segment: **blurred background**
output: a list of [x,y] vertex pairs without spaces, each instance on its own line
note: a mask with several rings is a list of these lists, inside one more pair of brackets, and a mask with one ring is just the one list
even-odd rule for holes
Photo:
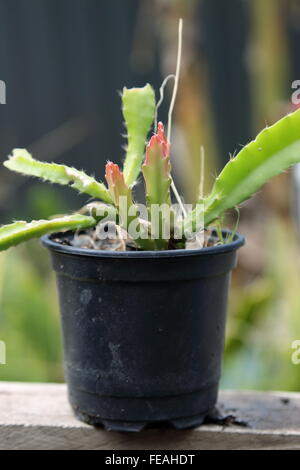
[[[119,92],[123,86],[141,86],[149,81],[158,91],[164,77],[175,70],[178,17],[184,18],[182,70],[173,126],[172,156],[174,177],[187,202],[194,202],[198,192],[200,173],[200,145],[205,147],[206,162],[205,187],[209,190],[214,176],[224,165],[230,156],[255,136],[260,129],[292,110],[292,82],[300,78],[300,62],[298,58],[298,45],[300,38],[300,0],[116,0],[0,0],[0,79],[6,81],[8,104],[0,106],[0,157],[3,161],[13,147],[28,147],[37,159],[60,162],[79,167],[102,179],[106,159],[122,162],[124,141]],[[291,363],[291,343],[300,337],[300,263],[298,171],[290,171],[272,180],[241,210],[240,231],[247,236],[247,245],[239,252],[239,265],[233,276],[222,386],[228,388],[300,390],[300,367]],[[35,241],[0,254],[0,338],[7,344],[7,365],[0,367],[0,379],[22,381],[63,381],[57,296],[47,252]],[[7,223],[16,218],[26,219],[41,218],[79,208],[87,200],[69,189],[44,184],[11,173],[0,168],[0,223]],[[166,121],[170,91],[168,87],[159,118]],[[228,219],[229,226],[235,223],[234,216]]]

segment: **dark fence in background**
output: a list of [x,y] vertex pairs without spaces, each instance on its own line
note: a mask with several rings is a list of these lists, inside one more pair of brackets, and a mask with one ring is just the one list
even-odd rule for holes
[[247,70],[246,55],[246,50],[249,37],[249,6],[247,1],[241,0],[224,1],[220,0],[209,0],[200,3],[199,14],[199,24],[201,24],[203,49],[208,69],[211,100],[214,110],[214,117],[216,132],[221,158],[220,163],[221,167],[226,163],[229,153],[240,148],[241,144],[247,143],[251,135],[251,126],[252,122],[250,100],[250,82]]
[[[120,109],[120,99],[117,92],[124,86],[140,86],[149,81],[158,89],[161,81],[157,64],[145,75],[131,69],[131,54],[139,3],[135,0],[115,0],[107,2],[96,0],[0,0],[0,79],[5,81],[7,86],[7,104],[0,106],[0,153],[2,162],[13,147],[32,147],[37,158],[57,161],[81,167],[103,179],[103,165],[107,159],[120,160],[123,153],[121,146],[125,142],[120,133],[124,131]],[[18,196],[22,195],[21,205],[26,201],[28,182],[21,177],[8,175],[5,169],[0,174],[2,190],[0,194],[0,207],[5,221],[7,211],[16,207],[16,194],[11,185],[16,182]],[[74,207],[78,206],[78,197],[68,189],[55,187]],[[48,138],[40,139],[48,134]]]
[[[61,162],[80,167],[103,179],[103,165],[108,158],[120,162],[124,152],[120,149],[125,140],[120,135],[124,131],[120,109],[120,99],[117,93],[124,86],[140,86],[149,81],[158,89],[162,79],[160,68],[158,24],[155,17],[155,8],[148,17],[140,18],[142,0],[0,0],[0,79],[5,81],[7,86],[7,105],[0,105],[0,157],[2,162],[13,147],[30,147],[37,158]],[[199,0],[195,22],[196,31],[199,36],[199,55],[205,55],[209,78],[209,92],[214,110],[216,132],[220,153],[223,157],[220,167],[224,164],[228,154],[252,137],[249,77],[246,71],[245,52],[249,31],[249,0]],[[37,203],[51,198],[51,193],[75,208],[87,199],[75,195],[67,188],[43,189],[43,185],[9,174],[8,170],[0,170],[0,204],[1,222],[7,222],[13,216],[48,216],[51,208]],[[152,31],[154,60],[150,68],[143,71],[132,67],[132,49],[136,36],[138,20]],[[47,191],[41,199],[32,188]],[[297,62],[296,42],[293,41],[294,62]],[[144,56],[149,53],[149,43],[144,45]],[[300,35],[294,27],[292,39]],[[29,209],[30,214],[25,210],[28,205],[34,206]]]

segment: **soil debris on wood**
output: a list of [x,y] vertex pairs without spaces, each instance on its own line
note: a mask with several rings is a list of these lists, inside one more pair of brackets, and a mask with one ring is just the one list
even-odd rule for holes
[[226,414],[220,411],[219,409],[215,408],[205,419],[204,423],[207,424],[214,424],[219,425],[225,427],[233,426],[234,425],[244,427],[250,427],[250,425],[245,421],[240,419],[234,415],[232,414]]
[[280,400],[283,405],[288,405],[290,403],[290,399],[289,398],[281,397]]

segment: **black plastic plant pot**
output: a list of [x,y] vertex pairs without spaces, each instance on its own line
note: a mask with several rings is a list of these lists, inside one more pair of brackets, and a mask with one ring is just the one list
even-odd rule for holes
[[200,424],[216,404],[223,351],[228,289],[231,271],[236,266],[236,250],[244,244],[244,238],[236,233],[233,242],[200,250],[142,251],[113,252],[82,249],[60,244],[52,240],[53,236],[44,236],[41,241],[50,250],[58,284],[62,322],[64,350],[64,364],[70,402],[78,418],[90,424],[118,431],[138,431],[151,424],[167,423],[178,429],[189,428]]

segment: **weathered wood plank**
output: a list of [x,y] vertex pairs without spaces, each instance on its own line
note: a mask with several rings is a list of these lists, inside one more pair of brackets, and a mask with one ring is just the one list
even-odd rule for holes
[[214,424],[206,424],[194,430],[182,431],[159,429],[153,429],[135,434],[125,434],[109,432],[91,427],[80,422],[74,417],[67,401],[65,384],[33,384],[0,382],[0,450],[21,449],[74,449],[137,450],[141,449],[160,450],[178,449],[183,450],[208,449],[300,449],[300,393],[273,392],[223,391],[220,394],[219,407],[224,415],[234,415],[237,421],[244,422],[247,426],[236,425],[222,426]]

